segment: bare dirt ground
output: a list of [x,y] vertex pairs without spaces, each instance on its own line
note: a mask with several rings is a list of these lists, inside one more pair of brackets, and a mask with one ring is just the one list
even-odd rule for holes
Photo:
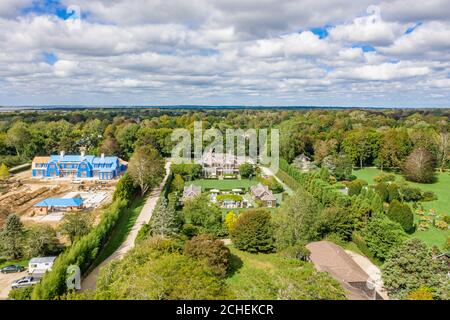
[[4,274],[0,273],[0,300],[9,298],[8,297],[9,292],[11,289],[11,283],[16,280],[28,275],[27,271],[24,271],[20,273],[16,273]]
[[53,197],[58,198],[66,195],[79,193],[92,194],[98,193],[105,194],[101,202],[101,206],[110,200],[114,189],[117,182],[117,180],[110,181],[100,184],[98,180],[85,180],[82,184],[78,183],[73,183],[71,178],[45,179],[36,179],[31,177],[31,170],[18,173],[11,178],[4,184],[0,196],[0,227],[9,212],[13,212],[19,215],[24,223],[44,223],[55,226],[61,218],[57,214],[40,217],[41,216],[34,216],[32,208],[37,203],[47,198]]

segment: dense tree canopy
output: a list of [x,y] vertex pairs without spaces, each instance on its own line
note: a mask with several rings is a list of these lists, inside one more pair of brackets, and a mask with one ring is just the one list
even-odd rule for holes
[[409,294],[413,294],[422,287],[428,287],[433,298],[446,300],[450,298],[450,283],[447,275],[449,270],[448,263],[443,259],[434,259],[432,251],[421,241],[417,239],[410,239],[392,250],[388,255],[386,261],[382,267],[383,272],[382,275],[385,288],[393,298],[402,299],[406,298]]

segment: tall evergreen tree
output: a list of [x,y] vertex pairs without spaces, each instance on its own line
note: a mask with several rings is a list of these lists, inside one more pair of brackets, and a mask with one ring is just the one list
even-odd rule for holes
[[4,254],[8,257],[12,259],[17,259],[23,256],[24,241],[24,230],[23,225],[19,217],[15,214],[10,214],[7,218],[4,226],[1,232],[0,237],[0,241],[2,248]]
[[161,197],[156,206],[153,212],[152,217],[150,222],[151,230],[151,235],[156,236],[154,235],[165,236],[170,236],[177,233],[178,229],[178,223],[176,213],[173,206],[168,205],[167,200],[163,197]]

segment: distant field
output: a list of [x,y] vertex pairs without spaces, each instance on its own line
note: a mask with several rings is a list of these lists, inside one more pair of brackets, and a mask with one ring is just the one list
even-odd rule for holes
[[[450,173],[438,173],[438,182],[431,184],[423,184],[411,182],[407,182],[411,185],[419,188],[423,191],[433,191],[437,195],[438,199],[434,201],[426,202],[422,202],[423,207],[427,210],[431,209],[435,209],[438,214],[443,215],[450,215]],[[417,231],[412,236],[420,239],[430,245],[436,245],[442,248],[447,236],[450,235],[450,231],[440,230],[433,227],[425,231]],[[361,170],[355,170],[354,173],[357,177],[366,181],[370,184],[374,183],[373,178],[382,172],[376,168],[365,168]],[[395,174],[396,178],[396,181],[404,181],[404,178],[399,174]],[[415,217],[418,221],[418,216]]]
[[222,180],[210,179],[200,179],[190,182],[186,182],[186,185],[193,184],[201,187],[203,192],[207,189],[232,190],[230,189],[247,189],[252,186],[258,184],[258,180],[238,179],[226,179]]

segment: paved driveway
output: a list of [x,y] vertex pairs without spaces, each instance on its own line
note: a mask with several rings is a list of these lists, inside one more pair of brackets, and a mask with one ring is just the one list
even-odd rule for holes
[[149,222],[154,208],[161,193],[163,187],[167,179],[170,172],[170,162],[167,162],[165,167],[166,169],[166,174],[163,181],[159,187],[151,191],[151,192],[146,201],[146,202],[137,219],[126,239],[118,249],[110,256],[106,259],[89,274],[86,278],[82,280],[82,290],[90,289],[94,290],[96,287],[96,283],[100,270],[110,262],[114,260],[120,259],[130,250],[134,247],[134,243],[138,233],[143,224],[145,224]]
[[16,280],[28,275],[27,271],[22,271],[24,272],[16,273],[12,273],[6,274],[0,273],[0,300],[5,299],[7,299],[9,292],[11,289],[11,283]]

